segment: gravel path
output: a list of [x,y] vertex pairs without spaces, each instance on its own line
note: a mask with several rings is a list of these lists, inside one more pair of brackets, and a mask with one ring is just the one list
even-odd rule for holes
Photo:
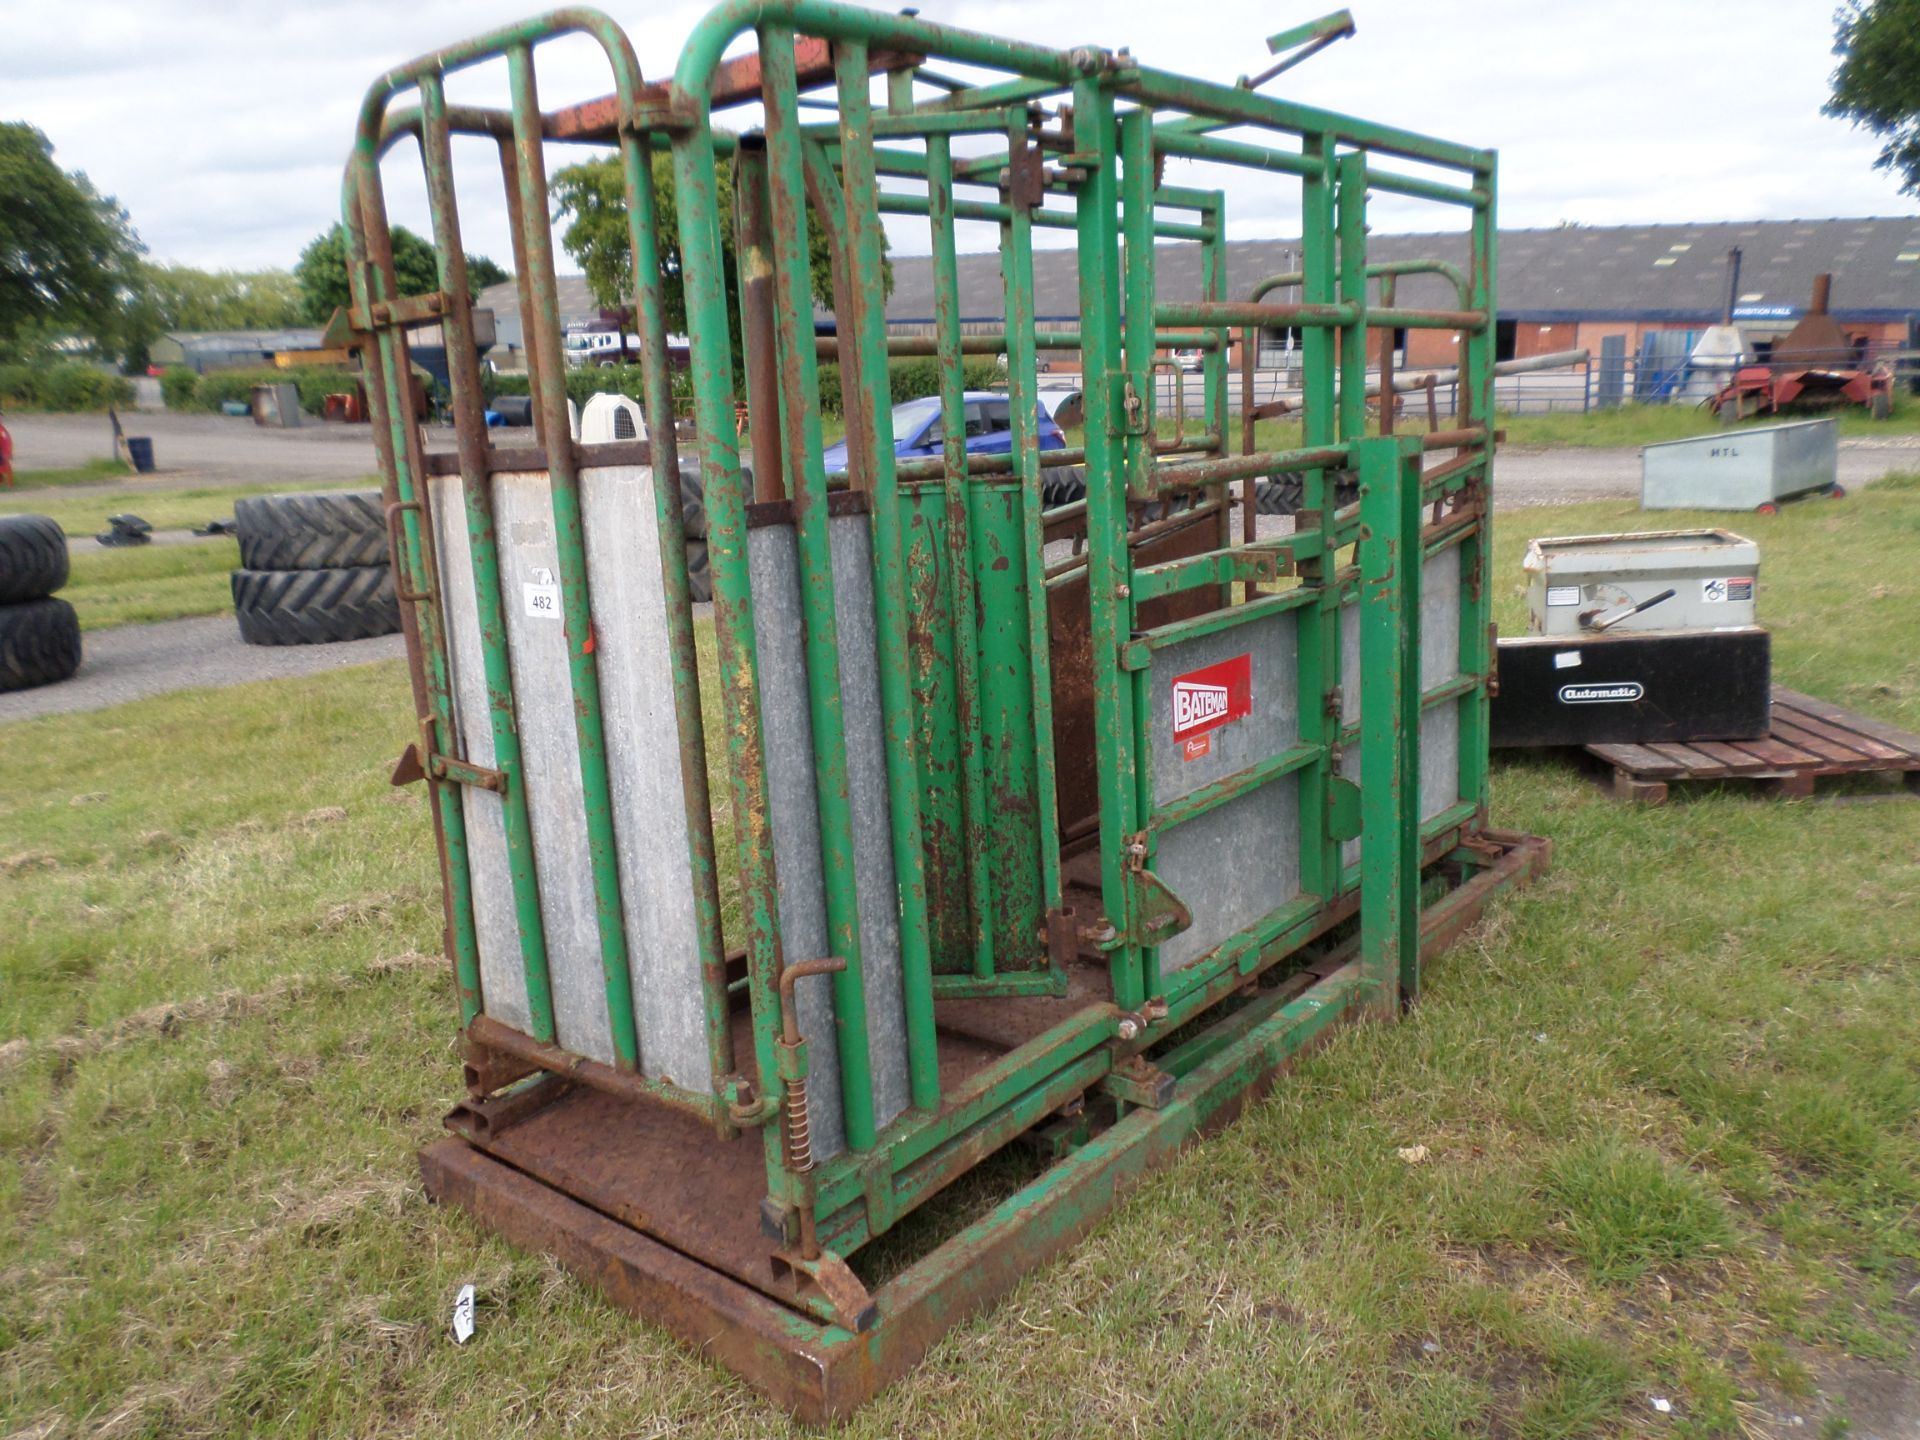
[[198,687],[219,688],[260,680],[304,675],[405,656],[402,635],[316,646],[264,647],[243,644],[230,614],[108,628],[83,634],[83,662],[77,674],[68,681],[24,691],[0,694],[0,723],[48,715],[92,710],[182,689]]

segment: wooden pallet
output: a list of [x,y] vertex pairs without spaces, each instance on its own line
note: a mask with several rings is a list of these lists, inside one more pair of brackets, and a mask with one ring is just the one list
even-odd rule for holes
[[1656,804],[1666,800],[1670,783],[1676,781],[1755,781],[1774,794],[1812,796],[1818,777],[1852,773],[1880,773],[1901,776],[1910,788],[1920,788],[1920,737],[1866,718],[1784,687],[1774,686],[1770,735],[1762,740],[1684,743],[1610,744],[1586,746],[1586,752],[1612,768],[1613,793],[1621,797]]

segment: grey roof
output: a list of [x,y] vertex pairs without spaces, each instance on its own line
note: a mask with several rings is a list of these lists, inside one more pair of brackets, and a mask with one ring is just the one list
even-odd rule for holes
[[[1498,238],[1498,310],[1504,319],[1717,319],[1726,293],[1726,252],[1737,244],[1743,251],[1740,291],[1757,305],[1805,308],[1815,274],[1833,273],[1832,308],[1837,315],[1859,321],[1901,318],[1920,309],[1920,216],[1885,218],[1733,222],[1501,231]],[[1243,298],[1258,279],[1298,265],[1299,240],[1231,241],[1228,247],[1229,298]],[[1043,320],[1078,315],[1076,256],[1071,249],[1035,251],[1035,310]],[[1004,305],[997,252],[959,256],[960,311],[967,322],[999,319]],[[929,323],[933,316],[931,261],[925,257],[895,257],[888,320],[896,324]],[[1464,233],[1369,236],[1370,260],[1437,258],[1464,265],[1468,248]],[[1158,248],[1158,284],[1162,300],[1198,300],[1200,246],[1171,243]],[[1401,279],[1395,300],[1408,307],[1450,308],[1456,303],[1451,285],[1436,276]]]
[[316,349],[321,347],[323,332],[320,328],[210,332],[166,332],[166,338],[174,341],[186,351],[221,352],[260,350],[265,351]]

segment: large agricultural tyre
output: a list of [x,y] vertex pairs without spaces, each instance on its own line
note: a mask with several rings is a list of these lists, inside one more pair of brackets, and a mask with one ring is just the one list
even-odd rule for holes
[[0,692],[22,690],[63,680],[74,674],[81,661],[81,636],[76,612],[67,601],[51,597],[0,606]]
[[1069,465],[1043,468],[1040,475],[1040,485],[1043,507],[1050,510],[1085,499],[1086,494],[1085,467]]
[[39,514],[0,516],[0,605],[12,605],[47,597],[66,584],[69,573],[69,554],[64,530],[55,520]]
[[390,567],[380,565],[340,568],[266,571],[244,568],[232,572],[231,581],[236,617],[243,641],[257,645],[292,645],[329,643],[387,635],[400,629],[400,612]]
[[336,569],[388,565],[389,551],[382,494],[374,490],[368,491],[249,496],[235,499],[234,514],[242,568],[255,571]]

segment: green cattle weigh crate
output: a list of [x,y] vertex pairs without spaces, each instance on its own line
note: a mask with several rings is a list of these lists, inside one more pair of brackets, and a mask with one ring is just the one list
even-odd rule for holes
[[[1545,843],[1487,826],[1495,155],[1155,67],[1128,52],[1023,43],[819,0],[728,3],[699,21],[672,67],[643,67],[613,20],[574,8],[501,29],[387,71],[366,94],[342,193],[353,300],[342,327],[365,362],[410,649],[414,737],[394,780],[425,782],[441,862],[466,1093],[420,1161],[430,1194],[566,1266],[811,1419],[845,1413],[916,1361],[943,1330],[1082,1234],[1138,1175],[1237,1110],[1335,1025],[1413,1001],[1424,960],[1547,857]],[[610,159],[623,187],[646,438],[581,443],[571,431],[546,162],[555,145]],[[499,160],[529,365],[533,431],[488,432],[452,154]],[[1460,412],[1431,433],[1396,433],[1366,408],[1368,344],[1415,326],[1459,336]],[[876,1271],[865,1247],[1015,1141],[1042,1158],[980,1215]],[[1228,277],[1224,177],[1236,172],[1300,208],[1300,273]],[[1306,398],[1297,445],[1256,448],[1249,367],[1236,394],[1229,363],[1276,328],[1301,330]],[[1367,259],[1368,202],[1382,194],[1459,214],[1469,263]],[[399,296],[381,163],[420,156],[440,288]],[[932,355],[942,377],[943,453],[895,454],[889,360]],[[932,333],[889,329],[884,221],[926,227]],[[1004,355],[1011,449],[970,454],[964,431],[964,357]],[[455,439],[427,447],[408,394],[411,336],[425,328],[448,354]],[[1078,364],[1085,433],[1069,451],[1039,451],[1036,384],[1042,354]],[[608,93],[545,99],[535,58],[562,36],[605,57]],[[1035,232],[1065,233],[1078,268],[1074,314],[1036,322]],[[961,243],[996,255],[1004,322],[962,316]],[[1156,370],[1198,353],[1199,416],[1156,415]],[[1253,490],[1266,477],[1298,478],[1304,504],[1285,533],[1259,533]],[[848,458],[824,463],[822,362],[835,362]],[[451,103],[448,78],[475,68],[505,79],[506,109]],[[1047,508],[1041,462],[1084,470],[1085,498]],[[1277,54],[1344,34],[1338,18],[1272,39]],[[669,353],[669,283],[684,301],[685,356]],[[815,296],[814,237],[831,257],[829,293]]]

